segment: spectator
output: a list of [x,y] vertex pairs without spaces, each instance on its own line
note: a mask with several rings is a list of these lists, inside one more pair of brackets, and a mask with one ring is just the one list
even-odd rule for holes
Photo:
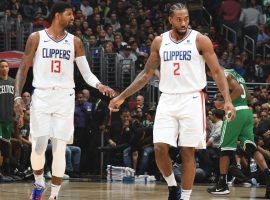
[[80,175],[80,167],[81,151],[80,147],[71,145],[67,145],[66,152],[66,174],[70,176],[72,178],[78,178]]
[[22,98],[24,102],[25,106],[25,107],[27,110],[30,109],[31,97],[30,93],[29,92],[25,92],[22,94]]
[[120,30],[121,26],[120,22],[118,21],[118,17],[116,13],[114,12],[112,12],[109,19],[105,19],[107,20],[105,22],[111,25],[113,29],[113,32],[115,32],[119,30]]
[[226,51],[224,51],[221,58],[219,60],[219,64],[223,67],[227,69],[230,69],[232,64],[230,60],[229,61],[228,52]]
[[78,91],[76,95],[76,100],[74,118],[74,128],[75,126],[74,133],[74,145],[80,147],[82,152],[82,169],[80,170],[86,171],[87,159],[88,161],[87,154],[89,146],[90,145],[88,145],[90,141],[91,135],[90,136],[91,130],[90,123],[92,119],[93,111],[93,107],[92,103],[86,101],[86,99],[81,91]]
[[261,13],[250,3],[249,4],[248,8],[242,10],[239,21],[243,24],[243,36],[246,35],[247,35],[253,39],[255,44],[257,43],[257,39],[259,30],[259,25],[264,23],[263,20]]
[[27,170],[30,166],[31,167],[30,159],[31,151],[31,146],[32,144],[29,137],[30,135],[30,111],[31,110],[27,109],[24,111],[23,120],[23,125],[19,130],[19,135],[22,145],[21,163],[21,167],[23,170]]
[[19,0],[10,0],[8,5],[7,8],[8,9],[10,10],[11,14],[11,15],[14,19],[17,15],[22,14],[22,8],[20,3]]
[[263,48],[262,50],[264,44],[267,44],[270,40],[270,39],[269,35],[266,34],[264,25],[260,25],[259,28],[259,32],[257,38],[257,47],[258,49],[259,47],[258,52],[263,52]]
[[245,78],[246,72],[246,71],[243,65],[241,60],[241,56],[239,55],[238,54],[235,58],[234,64],[233,67],[234,70],[243,77]]
[[93,8],[89,5],[89,1],[87,0],[82,0],[80,7],[80,9],[82,12],[82,13],[86,19],[92,15],[93,13]]
[[106,37],[104,38],[108,41],[109,41],[113,42],[114,40],[113,27],[110,25],[108,25],[104,27],[106,32]]
[[224,1],[223,1],[219,9],[219,15],[221,18],[221,23],[226,25],[227,26],[231,28],[237,32],[239,28],[239,22],[238,20],[241,12],[241,8],[239,3],[235,0],[226,0]]
[[[123,46],[123,50],[121,50],[117,56],[118,57],[118,61],[121,62],[121,60],[127,60],[129,62],[128,60],[132,60],[134,63],[137,59],[137,58],[135,54],[133,52],[132,54],[132,49],[130,45],[125,45]],[[124,64],[127,62],[122,63]]]
[[263,79],[265,75],[264,74],[262,66],[263,65],[262,56],[261,54],[256,54],[255,61],[254,72],[255,70],[254,77],[255,82],[262,82]]
[[35,14],[37,11],[37,7],[34,0],[27,0],[26,3],[25,2],[22,6],[23,10],[23,14],[24,18],[25,19],[29,21],[33,21]]

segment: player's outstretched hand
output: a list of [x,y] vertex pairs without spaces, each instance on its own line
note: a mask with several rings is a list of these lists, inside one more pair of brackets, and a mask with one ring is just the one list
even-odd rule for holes
[[108,86],[101,84],[98,85],[98,90],[104,95],[111,97],[114,97],[115,93],[115,91],[111,88]]
[[223,108],[225,112],[225,116],[226,115],[229,122],[233,120],[236,116],[236,110],[232,103],[230,102],[225,102],[224,104],[224,108]]
[[122,96],[118,96],[116,97],[111,100],[109,104],[109,108],[111,112],[118,112],[120,108],[120,107],[123,103],[125,99],[123,98],[120,97]]
[[17,116],[22,116],[24,113],[23,112],[25,108],[25,105],[22,99],[21,98],[17,98],[14,102],[14,111]]

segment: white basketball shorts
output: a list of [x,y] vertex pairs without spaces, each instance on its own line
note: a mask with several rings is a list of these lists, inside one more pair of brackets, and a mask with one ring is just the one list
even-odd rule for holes
[[30,108],[30,131],[31,137],[50,136],[50,137],[66,141],[71,144],[73,140],[74,124],[74,120],[75,98],[75,93],[74,89],[52,88],[50,89],[35,89],[32,96],[32,100]]
[[205,101],[203,92],[192,92],[194,93],[174,94],[168,94],[162,93],[160,97],[158,105],[155,119],[153,136],[154,143],[165,143],[175,147],[177,146],[190,147],[194,147],[200,149],[206,148],[206,126],[205,105]]

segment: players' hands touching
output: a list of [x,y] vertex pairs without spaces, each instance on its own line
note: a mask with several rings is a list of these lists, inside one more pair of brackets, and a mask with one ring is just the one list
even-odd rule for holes
[[108,86],[104,85],[100,83],[99,85],[98,83],[98,87],[97,87],[100,92],[104,95],[111,97],[114,97],[115,95],[115,91],[111,88]]
[[120,108],[120,107],[123,103],[125,99],[120,96],[118,96],[114,98],[110,101],[109,106],[109,108],[111,112],[118,112]]
[[236,110],[232,103],[230,102],[225,102],[224,105],[223,109],[224,109],[226,117],[227,117],[228,121],[229,122],[233,120],[236,116]]

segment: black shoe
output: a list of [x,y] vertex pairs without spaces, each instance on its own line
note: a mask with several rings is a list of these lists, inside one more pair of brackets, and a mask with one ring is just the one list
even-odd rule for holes
[[13,178],[8,176],[4,176],[4,175],[0,173],[0,183],[8,183],[13,181]]
[[223,195],[231,193],[230,192],[229,188],[227,184],[223,185],[220,185],[218,182],[214,187],[210,188],[207,189],[207,192],[211,194],[219,195]]
[[169,191],[169,195],[168,200],[180,200],[181,196],[181,188],[178,186],[170,186],[168,187]]
[[270,191],[266,190],[265,197],[265,199],[270,199]]
[[269,169],[268,169],[264,171],[265,176],[266,188],[265,198],[268,199],[270,199],[270,173]]

